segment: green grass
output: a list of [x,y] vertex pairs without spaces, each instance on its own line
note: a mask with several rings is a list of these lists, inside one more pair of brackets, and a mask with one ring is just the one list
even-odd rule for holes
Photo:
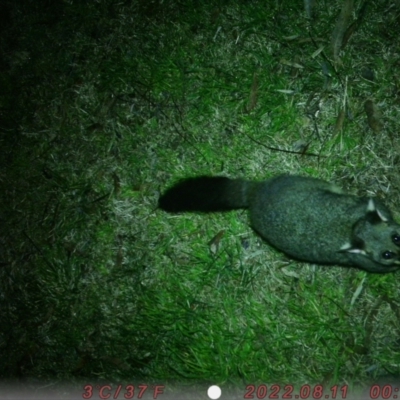
[[[397,275],[373,275],[351,269],[298,264],[262,242],[250,229],[245,211],[209,215],[168,215],[155,209],[160,192],[180,178],[200,174],[220,174],[259,180],[282,173],[310,175],[329,180],[356,194],[382,196],[396,213],[400,183],[397,171],[399,142],[396,67],[398,5],[387,12],[388,2],[372,3],[361,25],[342,52],[341,60],[328,81],[322,70],[323,56],[311,57],[317,49],[310,38],[301,0],[267,6],[262,1],[155,2],[102,0],[98,2],[5,2],[0,11],[4,18],[1,38],[0,127],[2,154],[0,161],[0,251],[0,378],[11,381],[22,378],[29,382],[128,381],[157,382],[180,386],[214,383],[243,388],[250,383],[311,383],[360,385],[373,380],[400,376],[398,289]],[[340,6],[321,3],[310,31],[317,45],[322,45],[329,60],[329,41]],[[381,114],[383,129],[377,134],[368,127],[363,105],[367,99],[373,99]],[[335,132],[336,119],[344,102],[348,108],[341,130]],[[360,77],[363,65],[373,69],[377,78],[373,83]],[[321,110],[315,120],[309,118],[315,105]],[[216,250],[209,242],[219,234]]]

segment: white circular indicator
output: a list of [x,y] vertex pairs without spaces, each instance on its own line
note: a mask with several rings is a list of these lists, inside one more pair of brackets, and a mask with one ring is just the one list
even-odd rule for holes
[[215,400],[220,398],[222,391],[221,393],[221,388],[218,386],[214,385],[209,387],[207,393],[209,398]]

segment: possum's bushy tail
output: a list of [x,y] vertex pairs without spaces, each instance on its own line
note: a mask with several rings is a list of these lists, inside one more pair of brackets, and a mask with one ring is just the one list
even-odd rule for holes
[[239,179],[231,179],[224,177],[199,176],[185,179],[179,182],[167,190],[159,199],[158,206],[163,210],[169,212],[176,212],[195,211],[204,212],[227,211],[242,208],[247,208],[249,205],[249,191],[254,187],[255,183]]

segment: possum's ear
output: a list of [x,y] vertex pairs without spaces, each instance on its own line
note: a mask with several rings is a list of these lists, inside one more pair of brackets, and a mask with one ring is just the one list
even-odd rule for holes
[[387,222],[388,220],[376,207],[375,203],[373,199],[369,199],[367,210],[366,218],[371,224],[375,224],[383,222]]
[[358,240],[353,241],[353,243],[348,242],[343,245],[340,249],[339,252],[346,252],[356,254],[366,255],[366,253],[364,249],[364,243],[362,240],[358,239]]

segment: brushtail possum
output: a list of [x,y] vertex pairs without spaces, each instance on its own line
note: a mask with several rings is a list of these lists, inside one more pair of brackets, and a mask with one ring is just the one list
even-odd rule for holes
[[343,193],[341,189],[332,184],[315,178],[287,175],[282,175],[260,182],[216,177],[202,176],[185,179],[168,189],[159,199],[159,208],[168,212],[207,212],[226,211],[243,208],[249,209],[251,225],[256,232],[271,245],[295,259],[312,263],[338,265],[358,268],[371,272],[382,273],[393,272],[400,268],[400,225],[395,222],[389,209],[382,201],[376,198],[360,197]]

